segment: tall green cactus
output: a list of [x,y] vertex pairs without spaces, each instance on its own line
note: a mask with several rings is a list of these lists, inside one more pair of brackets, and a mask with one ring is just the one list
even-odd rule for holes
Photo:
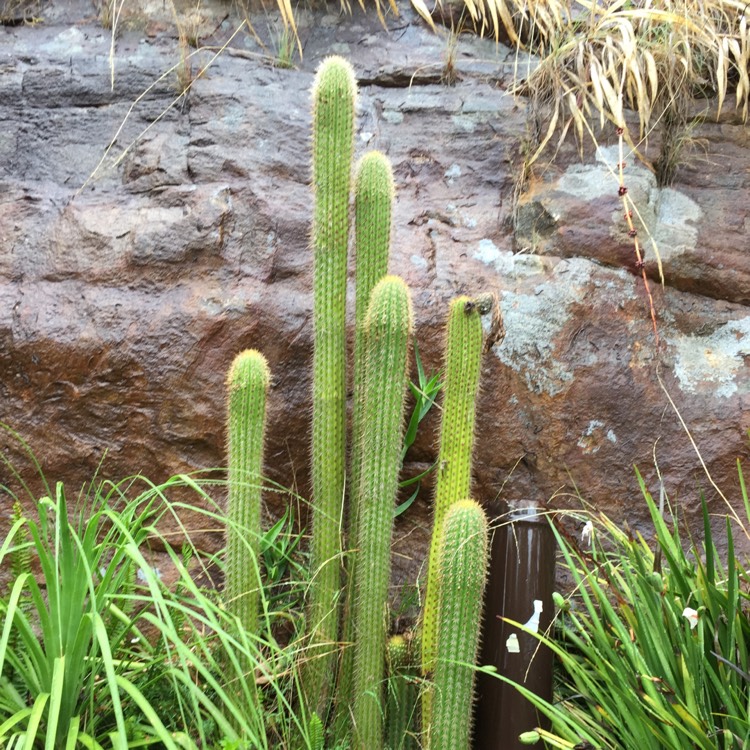
[[357,496],[359,524],[358,544],[359,548],[355,580],[354,631],[354,721],[355,747],[361,750],[374,750],[383,746],[383,688],[387,626],[387,603],[391,556],[390,550],[404,423],[404,404],[408,381],[407,372],[408,351],[412,330],[412,311],[408,287],[399,277],[387,276],[374,287],[365,323],[365,387],[360,479]]
[[[358,479],[357,474],[360,462],[357,455],[362,427],[362,403],[364,388],[364,340],[365,320],[373,288],[386,275],[390,249],[392,208],[395,191],[392,169],[388,158],[380,152],[374,151],[364,155],[357,166],[354,195],[355,203],[355,242],[356,278],[354,369],[354,407],[352,423],[352,439],[351,486],[356,489]],[[350,535],[356,535],[356,520],[350,529]]]
[[[382,153],[374,151],[364,155],[357,166],[354,191],[356,280],[354,364],[354,402],[352,416],[350,473],[348,482],[350,498],[355,498],[357,493],[363,419],[364,379],[365,318],[373,287],[386,275],[390,246],[392,206],[395,192],[392,170],[389,160]],[[353,669],[353,648],[349,647],[343,650],[338,688],[337,726],[342,734],[351,722],[349,717]],[[342,632],[343,643],[353,643],[353,585],[356,554],[350,554],[346,560],[347,582],[346,600]],[[357,548],[358,523],[356,502],[351,502],[348,511],[347,546],[350,551]]]
[[261,585],[259,574],[259,552],[261,512],[261,485],[266,403],[270,375],[266,359],[257,350],[245,350],[236,356],[228,374],[228,452],[229,474],[228,521],[226,560],[225,597],[227,609],[236,615],[246,631],[254,633],[257,629]]
[[330,689],[330,677],[334,672],[335,648],[338,638],[338,604],[341,582],[341,524],[343,505],[346,451],[346,324],[345,317],[349,201],[353,147],[356,83],[352,67],[342,58],[330,57],[319,66],[313,89],[313,156],[312,160],[314,207],[312,238],[314,253],[314,326],[312,464],[313,505],[311,559],[313,577],[309,612],[311,627],[310,638],[311,652],[304,679],[304,691],[311,709],[324,713]]
[[[483,339],[483,332],[479,310],[474,300],[462,295],[451,302],[448,319],[445,360],[444,395],[438,463],[438,476],[435,496],[433,530],[429,555],[427,587],[422,622],[422,674],[429,678],[433,672],[435,660],[437,632],[437,612],[440,582],[437,570],[439,562],[439,547],[444,517],[453,503],[470,496],[472,451],[474,438],[475,404],[479,381]],[[429,724],[431,691],[426,689],[423,694],[422,714],[424,725]]]
[[488,561],[488,526],[486,516],[481,507],[473,500],[462,500],[453,504],[445,515],[441,537],[439,559],[440,592],[438,612],[437,655],[435,666],[434,689],[431,724],[427,729],[429,750],[468,750],[471,736],[474,675],[474,666],[477,656],[481,623],[482,605]]

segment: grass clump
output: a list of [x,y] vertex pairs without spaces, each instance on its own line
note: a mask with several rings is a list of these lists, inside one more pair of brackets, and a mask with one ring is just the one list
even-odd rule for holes
[[[223,577],[223,556],[206,555],[187,538],[177,550],[160,530],[167,521],[181,525],[180,515],[200,513],[203,526],[223,527],[225,520],[207,490],[224,483],[208,474],[200,477],[177,476],[157,486],[138,476],[116,483],[97,479],[76,500],[68,499],[61,483],[39,500],[30,494],[27,513],[9,488],[0,488],[1,495],[14,501],[13,524],[0,545],[0,565],[12,570],[11,582],[0,593],[0,746],[12,750],[39,748],[58,750],[152,747],[167,750],[272,748],[287,746],[292,733],[306,743],[307,725],[295,710],[298,703],[293,668],[298,656],[293,627],[288,629],[287,604],[294,601],[295,533],[284,534],[289,516],[279,520],[259,541],[264,570],[261,625],[251,633],[223,605],[214,584]],[[149,547],[166,551],[170,585],[150,561]]]
[[[518,686],[551,722],[551,728],[538,728],[523,738],[530,743],[544,740],[546,747],[568,748],[581,746],[622,750],[682,750],[749,747],[750,739],[750,570],[735,554],[732,518],[726,517],[727,563],[723,564],[717,551],[706,505],[702,503],[704,524],[702,544],[687,535],[673,516],[667,521],[638,476],[654,527],[655,540],[652,546],[640,535],[622,529],[602,514],[594,520],[588,549],[563,531],[556,531],[560,552],[576,588],[569,598],[556,597],[559,608],[555,638],[541,638],[555,651],[559,667],[558,702],[549,705]],[[742,496],[750,519],[750,506],[740,470]]]

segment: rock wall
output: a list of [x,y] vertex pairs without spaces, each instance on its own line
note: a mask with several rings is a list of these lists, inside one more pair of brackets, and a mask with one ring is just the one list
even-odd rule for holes
[[[193,75],[211,61],[184,96],[177,91],[188,70],[169,17],[132,18],[114,44],[84,1],[45,6],[42,23],[0,28],[0,379],[1,417],[31,445],[49,481],[64,480],[72,494],[93,476],[104,454],[102,474],[116,479],[140,471],[153,480],[224,464],[223,399],[225,373],[236,351],[251,346],[264,350],[273,371],[267,468],[271,478],[308,494],[312,260],[309,248],[309,90],[315,66],[329,52],[344,54],[353,62],[361,84],[356,151],[379,147],[394,163],[398,191],[391,271],[403,275],[413,290],[419,346],[428,371],[439,368],[447,302],[456,294],[497,290],[508,335],[485,357],[476,449],[475,496],[494,509],[501,500],[549,502],[552,508],[580,508],[584,502],[644,528],[646,514],[633,469],[635,464],[658,493],[657,463],[668,496],[694,520],[702,490],[717,513],[724,509],[667,397],[678,407],[716,484],[740,508],[735,461],[746,453],[750,414],[750,260],[750,156],[748,132],[733,113],[699,127],[704,150],[679,167],[673,187],[657,189],[651,170],[632,162],[627,169],[628,186],[659,244],[667,283],[660,287],[652,251],[646,258],[662,347],[656,348],[647,299],[621,219],[617,185],[605,167],[617,160],[612,132],[581,159],[573,142],[523,184],[519,179],[528,127],[526,102],[508,92],[516,61],[512,50],[467,36],[458,39],[455,86],[441,82],[449,46],[407,11],[383,30],[373,13],[351,17],[320,11],[299,16],[305,59],[294,69],[276,69],[254,39],[242,30],[218,56],[214,46],[227,41],[239,21],[204,2],[207,49],[189,59]],[[429,491],[399,520],[396,564],[400,577],[413,577],[421,567],[430,527]],[[407,472],[417,472],[435,460],[437,418],[432,414],[409,457]],[[4,454],[37,491],[32,466],[8,435],[1,436]],[[211,548],[221,543],[216,529],[198,540]],[[10,501],[0,503],[0,524],[8,524]]]

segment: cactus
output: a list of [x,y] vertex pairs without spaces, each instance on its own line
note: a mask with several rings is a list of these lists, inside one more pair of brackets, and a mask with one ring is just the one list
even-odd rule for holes
[[[438,548],[441,538],[443,519],[453,503],[470,496],[471,482],[471,461],[474,436],[475,404],[479,381],[483,336],[480,312],[475,301],[463,296],[452,301],[449,312],[445,361],[444,396],[438,464],[438,475],[435,498],[433,529],[429,556],[427,586],[422,623],[422,674],[429,678],[433,672],[436,649],[437,611],[440,581],[437,572],[439,560]],[[431,690],[424,690],[422,708],[423,724],[427,726],[430,720]]]
[[488,526],[485,513],[474,500],[462,500],[453,504],[444,518],[440,544],[439,561],[440,590],[438,614],[437,653],[435,668],[431,724],[428,728],[428,750],[468,750],[471,736],[474,675],[473,667],[477,658],[482,609],[482,601],[486,578],[488,551]]
[[266,398],[270,377],[267,361],[257,350],[246,350],[236,356],[228,374],[228,446],[229,472],[228,523],[226,561],[225,598],[227,608],[236,615],[246,631],[253,633],[257,630],[260,597],[259,550],[261,512],[261,484]]
[[358,492],[359,549],[355,580],[354,627],[354,716],[355,746],[361,750],[381,749],[383,738],[383,713],[382,696],[387,618],[387,599],[390,574],[390,550],[404,422],[404,404],[407,385],[407,359],[412,326],[411,304],[408,288],[401,278],[390,276],[381,280],[373,290],[365,325],[366,334],[364,397],[362,462]]
[[388,674],[385,725],[385,747],[389,750],[413,750],[416,746],[415,737],[412,728],[415,723],[415,715],[418,701],[416,677],[417,668],[413,654],[412,644],[402,634],[389,637],[386,654]]
[[[388,159],[381,152],[369,152],[360,160],[356,172],[354,193],[355,197],[355,233],[356,279],[354,364],[354,403],[352,415],[352,443],[349,488],[350,498],[356,497],[358,482],[358,472],[361,460],[359,453],[363,421],[364,379],[364,326],[367,309],[374,286],[387,272],[391,230],[391,220],[394,186],[392,170]],[[337,725],[343,734],[349,722],[349,701],[352,689],[353,649],[349,647],[342,654],[338,693],[340,701],[337,707]],[[347,585],[342,634],[344,644],[353,642],[353,586]],[[347,544],[349,550],[357,549],[357,503],[351,502],[349,509]],[[353,581],[356,556],[352,554],[346,560],[347,583]]]
[[[381,152],[368,152],[359,162],[355,182],[355,242],[356,264],[355,334],[354,357],[354,407],[352,423],[352,441],[351,486],[356,494],[360,461],[357,453],[361,437],[364,384],[364,342],[365,320],[373,288],[387,273],[390,244],[392,207],[395,190],[390,162]],[[352,541],[356,541],[356,517],[351,517],[349,531]]]
[[356,83],[352,67],[341,58],[331,57],[322,62],[317,73],[313,89],[313,157],[312,161],[314,204],[312,239],[314,254],[314,327],[312,461],[313,507],[311,555],[313,578],[309,611],[311,625],[310,644],[315,648],[303,679],[304,692],[313,711],[316,707],[323,717],[330,686],[330,677],[334,672],[334,647],[338,634],[338,600],[340,592],[341,523],[343,504],[346,451],[346,341],[345,314],[349,200],[353,146]]

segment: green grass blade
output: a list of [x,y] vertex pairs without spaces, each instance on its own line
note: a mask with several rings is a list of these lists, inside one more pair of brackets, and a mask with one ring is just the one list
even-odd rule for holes
[[79,738],[80,720],[79,715],[71,718],[69,725],[65,743],[64,750],[75,750],[75,748]]
[[57,744],[58,726],[64,681],[65,677],[65,655],[55,658],[52,679],[48,714],[47,721],[47,730],[45,744],[45,750],[54,750]]
[[165,750],[179,750],[179,748],[149,702],[135,685],[122,676],[115,676],[115,680],[118,687],[128,694],[141,711],[156,735],[165,747]]
[[32,712],[32,707],[24,707],[24,708],[16,712],[3,722],[0,726],[0,742],[4,741],[8,733],[12,728],[21,723],[26,721]]
[[26,732],[24,750],[32,750],[36,742],[40,723],[49,698],[49,693],[41,693],[36,698],[30,712]]
[[94,613],[92,617],[95,636],[101,651],[101,662],[100,666],[104,668],[106,679],[106,686],[111,697],[118,733],[127,747],[127,736],[124,717],[118,689],[118,678],[115,671],[108,635],[103,621],[99,613]]

